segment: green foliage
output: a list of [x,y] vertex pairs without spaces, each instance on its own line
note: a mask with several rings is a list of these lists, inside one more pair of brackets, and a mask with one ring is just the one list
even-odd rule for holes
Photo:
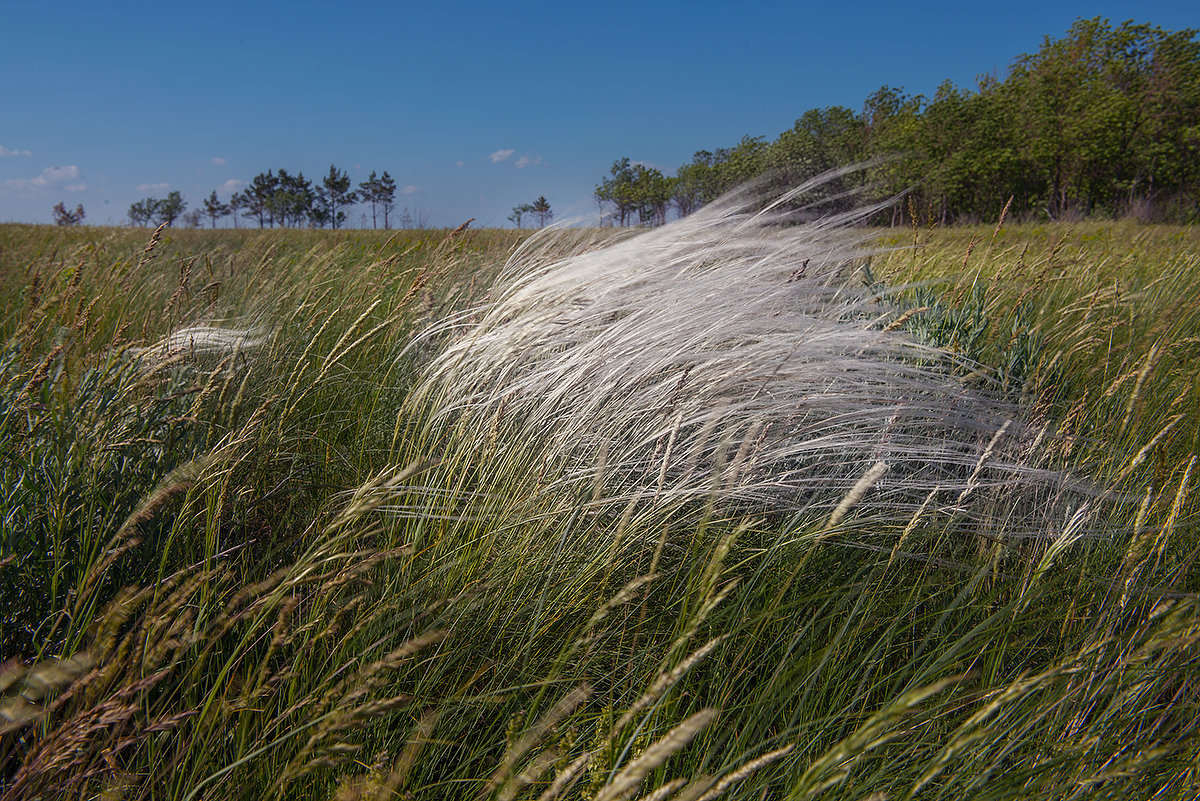
[[311,182],[305,179],[302,172],[293,176],[284,169],[280,169],[271,187],[270,193],[265,200],[266,210],[271,220],[284,227],[298,227],[308,223],[316,196]]
[[187,204],[183,199],[179,191],[172,191],[168,193],[167,197],[158,202],[157,207],[158,223],[169,226],[182,216]]
[[278,181],[272,170],[264,174],[262,173],[257,174],[243,193],[247,215],[258,219],[259,229],[263,228],[268,220],[274,226],[274,219],[270,215],[270,200],[275,193]]
[[150,224],[157,216],[157,209],[160,201],[153,198],[147,198],[134,202],[130,207],[128,211],[128,216],[132,225],[141,226]]
[[[871,523],[871,506],[890,502],[882,489],[830,533],[765,514],[740,515],[716,504],[636,504],[543,463],[563,432],[529,433],[500,415],[485,428],[457,428],[410,392],[422,367],[445,347],[426,324],[476,308],[522,232],[167,231],[147,246],[145,231],[0,225],[0,486],[1,540],[0,797],[248,798],[613,798],[653,792],[747,798],[1191,799],[1197,782],[1198,651],[1196,454],[1200,452],[1200,242],[1194,229],[1093,224],[912,231],[871,261],[881,326],[929,337],[980,360],[980,381],[1005,381],[1055,433],[1030,444],[1119,499],[1093,529],[1033,537],[1014,527],[1015,510],[998,506],[983,529],[932,522],[932,508],[894,529]],[[228,351],[155,349],[170,332],[214,318],[268,332]]]
[[390,213],[394,209],[396,185],[394,180],[387,171],[377,177],[373,170],[368,179],[360,183],[358,193],[350,195],[350,202],[362,201],[371,205],[372,228],[378,227],[378,219],[381,215],[385,229],[390,227],[389,221]]
[[921,220],[968,222],[997,217],[1011,197],[1011,212],[1020,218],[1059,219],[1093,215],[1195,221],[1200,197],[1200,47],[1195,30],[1170,31],[1130,21],[1116,26],[1101,18],[1078,19],[1061,39],[1047,38],[1038,52],[1017,57],[1004,80],[984,77],[974,92],[945,82],[930,99],[886,85],[865,99],[861,113],[842,107],[809,110],[773,142],[745,138],[735,149],[699,152],[676,172],[675,201],[684,216],[730,189],[766,175],[764,196],[770,199],[829,170],[869,162],[870,170],[841,176],[821,186],[829,211],[851,207],[845,192],[865,192],[868,199],[909,195],[912,205],[891,207],[892,223],[901,223],[909,210]]
[[625,226],[636,222],[642,225],[660,225],[666,222],[667,209],[674,191],[674,179],[665,178],[660,171],[642,164],[633,164],[627,157],[614,162],[610,177],[605,179],[595,190],[595,196],[598,202],[611,204],[614,208],[613,217],[619,226]]
[[375,198],[381,210],[385,229],[390,228],[390,215],[395,207],[395,200],[396,184],[394,178],[385,170],[379,178]]
[[128,213],[131,223],[136,226],[141,226],[150,224],[170,226],[183,215],[187,205],[180,192],[172,190],[165,198],[148,197],[131,204]]
[[[244,191],[233,193],[228,204],[219,203],[215,190],[205,202],[205,213],[209,215],[215,228],[216,219],[232,213],[236,228],[241,214],[257,219],[260,228],[280,226],[296,228],[306,226],[322,228],[328,225],[336,229],[344,226],[347,218],[346,209],[361,201],[371,205],[373,226],[377,227],[380,213],[386,229],[389,225],[389,217],[395,205],[396,182],[386,171],[379,177],[375,172],[354,191],[348,174],[331,164],[329,173],[316,185],[304,177],[303,172],[293,176],[284,169],[257,174]],[[151,204],[136,204],[129,212],[136,225],[154,218],[158,207]]]
[[[764,188],[768,194],[778,196],[814,177],[851,165],[861,163],[868,157],[867,143],[867,125],[865,119],[845,107],[832,107],[808,111],[763,152],[762,169],[770,179]],[[856,172],[837,176],[820,184],[814,192],[805,194],[805,204],[819,204],[823,212],[849,210],[859,201],[849,195],[851,188],[861,185],[866,173]]]

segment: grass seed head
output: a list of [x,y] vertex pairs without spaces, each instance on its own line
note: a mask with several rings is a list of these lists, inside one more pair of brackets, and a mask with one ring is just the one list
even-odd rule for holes
[[[596,506],[607,498],[667,504],[716,496],[726,504],[803,511],[814,520],[839,518],[838,506],[870,475],[883,502],[871,509],[902,526],[935,487],[962,494],[969,486],[1026,498],[1029,515],[1046,513],[1032,498],[1062,480],[1019,449],[1028,415],[987,384],[987,371],[883,322],[914,316],[855,267],[871,255],[854,213],[802,225],[785,225],[781,212],[752,212],[735,201],[722,202],[655,230],[583,245],[536,237],[512,257],[472,326],[457,317],[443,324],[450,343],[431,365],[417,394],[435,405],[429,437],[444,439],[458,431],[494,433],[461,446],[485,451],[502,431],[508,439],[543,443],[541,476],[559,476],[552,489],[585,484]],[[994,454],[988,446],[1006,425],[1012,427]],[[886,477],[871,466],[888,464]]]

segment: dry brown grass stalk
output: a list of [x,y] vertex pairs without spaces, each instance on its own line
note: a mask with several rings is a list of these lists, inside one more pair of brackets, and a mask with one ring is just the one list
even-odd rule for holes
[[49,376],[50,369],[55,360],[63,353],[64,347],[61,343],[54,346],[33,371],[32,375],[17,396],[16,405],[22,407],[29,404],[35,395]]
[[168,224],[164,222],[157,227],[153,233],[147,245],[140,254],[138,263],[134,273],[140,274],[146,266],[155,256],[155,251]]

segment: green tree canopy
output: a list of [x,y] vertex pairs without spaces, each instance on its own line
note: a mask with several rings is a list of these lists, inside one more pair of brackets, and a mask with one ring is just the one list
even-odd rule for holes
[[627,156],[613,163],[610,176],[602,181],[595,189],[595,197],[602,207],[606,204],[613,206],[612,217],[621,226],[629,225],[636,220],[639,224],[661,224],[666,221],[667,209],[675,194],[675,179],[666,177],[658,170],[639,163],[635,164]]
[[369,205],[371,209],[372,226],[374,228],[378,227],[377,219],[378,207],[380,202],[381,186],[380,180],[375,171],[372,171],[367,179],[359,183],[358,197],[363,202]]
[[[1200,219],[1200,47],[1195,30],[1171,31],[1130,21],[1115,26],[1099,17],[1077,20],[1062,38],[1046,38],[1037,53],[1018,56],[1004,78],[983,77],[974,90],[943,83],[931,98],[907,94],[902,88],[885,86],[865,98],[860,112],[841,105],[807,111],[773,141],[747,135],[734,147],[699,151],[675,172],[670,199],[679,214],[686,215],[737,186],[752,186],[772,199],[812,178],[846,166],[867,165],[856,172],[839,174],[797,201],[835,210],[866,201],[908,195],[909,203],[894,206],[891,220],[898,223],[910,207],[926,219],[945,221],[996,217],[1012,197],[1012,210],[1054,219],[1070,213],[1116,215],[1147,208],[1181,219]],[[651,171],[623,158],[596,188],[596,198],[620,225],[664,219],[655,205],[657,186]]]
[[513,207],[512,212],[507,219],[512,222],[519,228],[523,227],[522,221],[525,215],[530,213],[533,209],[532,204],[519,204]]

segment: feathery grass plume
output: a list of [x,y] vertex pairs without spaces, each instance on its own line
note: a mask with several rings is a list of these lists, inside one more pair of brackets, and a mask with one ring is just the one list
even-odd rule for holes
[[387,786],[393,791],[402,786],[417,763],[422,750],[432,737],[440,716],[437,710],[430,710],[423,714],[406,740],[400,755],[396,761],[387,779]]
[[223,355],[260,347],[267,341],[267,332],[257,328],[224,328],[207,325],[194,325],[177,330],[145,348],[135,348],[130,351],[140,357],[145,364],[154,367],[181,355]]
[[11,732],[43,717],[53,697],[94,666],[94,659],[88,652],[82,652],[64,659],[57,659],[27,668],[14,661],[6,664],[0,676],[0,734]]
[[585,752],[576,758],[562,770],[556,773],[555,778],[549,787],[539,797],[538,801],[553,801],[569,790],[578,780],[582,774],[583,769],[592,761],[592,753]]
[[677,778],[666,783],[656,789],[645,795],[640,797],[637,801],[665,801],[689,781],[685,778]]
[[697,801],[711,801],[719,797],[736,784],[752,775],[759,770],[769,765],[790,753],[795,748],[794,744],[789,744],[752,760],[723,778],[708,791],[703,794]]
[[627,709],[612,729],[613,736],[619,733],[643,711],[658,701],[666,691],[678,683],[681,678],[725,640],[726,636],[720,636],[710,640],[672,669],[661,673],[650,688]]
[[846,781],[857,762],[870,752],[910,731],[901,725],[909,714],[928,699],[962,683],[968,677],[959,675],[941,680],[929,685],[912,689],[898,697],[893,702],[876,712],[852,733],[810,763],[806,770],[787,791],[790,798],[811,798]]
[[[538,719],[536,723],[507,748],[501,765],[488,782],[488,788],[501,787],[499,797],[511,799],[519,789],[534,779],[518,776],[514,782],[513,774],[522,757],[541,740],[544,736],[585,702],[591,693],[591,688],[585,685],[572,689]],[[550,764],[544,764],[542,769],[549,768]]]
[[[439,331],[464,329],[433,363],[418,394],[432,404],[435,436],[481,451],[496,445],[476,433],[501,427],[516,442],[537,442],[551,489],[604,484],[605,497],[619,502],[637,498],[666,503],[705,497],[826,517],[876,463],[890,466],[871,490],[881,500],[870,508],[903,524],[935,488],[976,503],[981,491],[1010,492],[1020,483],[1027,528],[1036,530],[1047,506],[1070,482],[1020,456],[1019,443],[1030,438],[1020,410],[987,385],[983,370],[885,324],[897,316],[892,300],[869,281],[867,234],[853,227],[873,209],[837,214],[819,221],[793,225],[781,205],[821,185],[817,179],[757,213],[737,194],[676,222],[634,236],[570,242],[568,232],[533,238],[512,256],[473,325],[463,316],[445,321]],[[1005,425],[1012,426],[997,448],[994,440]],[[949,510],[970,522],[969,508]]]
[[595,797],[596,801],[615,801],[626,797],[638,787],[646,776],[672,756],[690,743],[718,714],[717,709],[705,708],[689,717],[674,727],[665,735],[654,743],[603,786]]
[[717,781],[717,777],[706,774],[701,774],[696,776],[681,790],[674,797],[674,801],[697,801],[702,796],[706,794],[713,788]]

